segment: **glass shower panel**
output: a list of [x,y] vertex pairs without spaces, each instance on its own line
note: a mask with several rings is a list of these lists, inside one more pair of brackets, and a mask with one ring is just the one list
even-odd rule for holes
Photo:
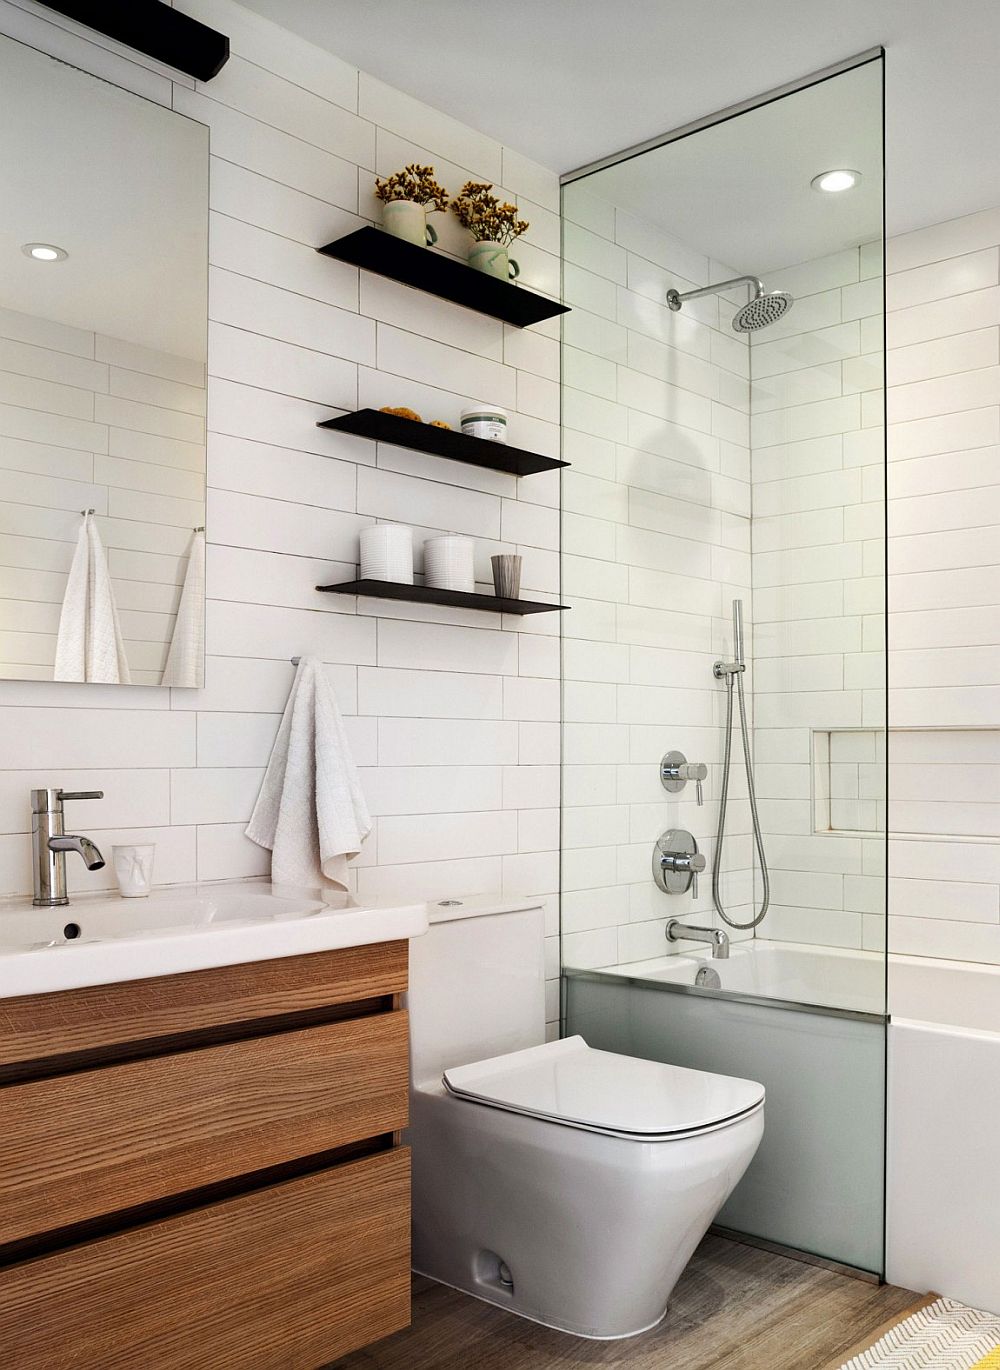
[[[885,1004],[885,517],[882,59],[877,53],[783,95],[568,180],[563,193],[565,319],[563,337],[563,597],[563,735],[562,947],[566,1025],[596,1046],[762,1080],[768,1087],[765,1143],[720,1220],[728,1226],[869,1270],[881,1271]],[[828,192],[817,184],[831,170],[852,172],[847,190]],[[707,938],[727,935],[729,957],[713,959]],[[736,603],[743,620],[742,651],[732,619]],[[753,797],[744,752],[752,755]]]

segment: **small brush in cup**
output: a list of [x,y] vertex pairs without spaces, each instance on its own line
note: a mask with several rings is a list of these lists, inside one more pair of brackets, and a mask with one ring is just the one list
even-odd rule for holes
[[514,554],[499,554],[491,556],[491,561],[495,591],[498,598],[519,599],[522,560],[522,556]]

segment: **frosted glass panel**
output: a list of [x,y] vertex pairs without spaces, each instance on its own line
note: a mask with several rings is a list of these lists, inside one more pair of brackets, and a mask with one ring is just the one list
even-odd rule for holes
[[721,1225],[881,1275],[883,1268],[883,1145],[885,1022],[860,1020],[671,992],[657,987],[621,984],[603,977],[578,978],[570,973],[567,983],[567,1029],[597,1048],[762,1082],[766,1090],[764,1138],[753,1162],[717,1221]]

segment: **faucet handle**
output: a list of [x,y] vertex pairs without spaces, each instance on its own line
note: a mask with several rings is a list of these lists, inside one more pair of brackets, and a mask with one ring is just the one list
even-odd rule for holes
[[40,815],[61,813],[63,800],[90,799],[101,799],[105,796],[103,791],[65,791],[58,787],[48,787],[31,789],[31,805],[33,815]]
[[683,753],[678,751],[669,751],[661,758],[660,769],[661,783],[668,792],[676,793],[682,790],[688,781],[695,780],[697,801],[699,806],[703,804],[703,783],[706,779],[708,773],[706,764],[688,762]]

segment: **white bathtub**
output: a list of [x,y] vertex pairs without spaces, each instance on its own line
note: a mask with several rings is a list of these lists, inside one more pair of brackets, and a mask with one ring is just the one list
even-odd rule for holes
[[876,1014],[885,1013],[885,957],[875,953],[757,939],[732,944],[728,959],[712,959],[708,949],[703,953],[670,954],[651,960],[605,968],[606,972],[652,981],[693,985],[698,971],[707,966],[719,975],[722,991],[788,1002]]
[[887,1216],[887,1276],[892,1282],[921,1291],[932,1290],[1000,1314],[1000,1200],[996,1171],[1000,1156],[1000,967],[903,956],[890,958],[889,1097]]
[[[886,1224],[886,1276],[891,1282],[923,1292],[930,1289],[1000,1315],[1000,1188],[996,1179],[1000,1154],[1000,967],[908,956],[888,957],[888,1036]],[[614,979],[693,988],[698,971],[707,966],[720,974],[722,997],[806,1005],[877,1017],[885,1012],[885,960],[880,954],[755,939],[733,945],[728,960],[712,960],[707,949],[605,968],[595,973]],[[870,1068],[858,1073],[855,1101],[871,1140],[879,1138],[880,1120],[875,1118],[877,1080]],[[782,1013],[767,1051],[775,1055],[806,1029]],[[777,1239],[808,1248],[809,1241],[790,1234],[809,1231],[808,1214],[803,1211]],[[853,1141],[859,1165],[871,1161],[863,1135]],[[696,1030],[703,1041],[714,1029],[703,1015]],[[772,1133],[777,1124],[791,1133],[792,1120],[781,1121],[772,1109]],[[845,1036],[835,1048],[847,1058],[853,1048]],[[741,1024],[749,1042],[755,1020],[749,1016]],[[761,1201],[776,1203],[776,1190]],[[739,1003],[725,1010],[730,1020]],[[668,1030],[677,1033],[675,1014]]]
[[[566,970],[567,1026],[598,1048],[761,1082],[766,1090],[764,1137],[752,1164],[717,1220],[723,1226],[880,1275],[883,1271],[885,1058],[884,958],[873,953],[849,952],[758,939],[733,945],[729,959],[713,961],[699,950],[589,971]],[[707,968],[719,974],[720,990],[696,986],[696,976]]]

